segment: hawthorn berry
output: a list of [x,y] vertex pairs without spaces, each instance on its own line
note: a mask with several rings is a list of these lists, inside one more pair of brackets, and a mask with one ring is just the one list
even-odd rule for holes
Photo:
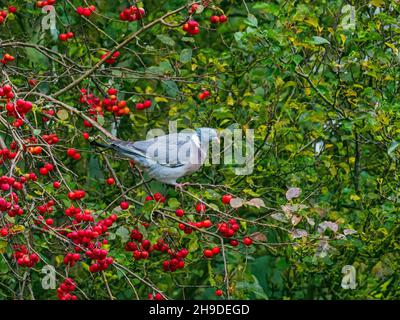
[[220,17],[216,15],[212,15],[210,18],[210,22],[216,24],[220,22]]
[[223,291],[221,289],[217,289],[215,292],[215,295],[218,296],[222,296],[223,295]]
[[115,183],[115,179],[112,177],[110,177],[106,179],[106,183],[109,185],[114,185]]
[[203,255],[207,258],[212,258],[214,254],[213,255],[213,251],[209,249],[205,249],[203,252]]
[[230,204],[230,202],[233,197],[234,196],[230,195],[226,194],[227,195],[223,195],[222,198],[222,203],[225,204]]
[[124,201],[120,203],[120,205],[121,209],[126,210],[129,208],[129,203],[126,201]]
[[206,207],[204,203],[198,203],[196,206],[196,211],[199,213],[201,213],[206,211]]
[[177,209],[175,212],[176,216],[179,217],[183,217],[184,215],[184,210],[182,209]]
[[253,240],[249,237],[244,237],[243,240],[243,244],[247,246],[250,246],[253,242]]
[[5,237],[8,235],[8,231],[7,228],[4,228],[0,229],[0,235],[1,237]]

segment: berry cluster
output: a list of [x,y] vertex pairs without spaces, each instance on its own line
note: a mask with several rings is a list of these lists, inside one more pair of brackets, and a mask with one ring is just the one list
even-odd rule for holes
[[44,135],[43,134],[41,138],[48,144],[51,145],[55,144],[59,142],[59,138],[58,138],[57,134],[53,133],[55,134]]
[[0,62],[5,65],[6,64],[9,62],[15,61],[13,60],[15,59],[14,56],[11,55],[6,53],[6,54],[3,55],[2,59],[0,59]]
[[12,87],[9,85],[5,85],[1,87],[0,88],[0,97],[5,97],[6,99],[10,99],[14,98],[14,93],[12,91]]
[[167,198],[160,193],[158,192],[154,194],[154,196],[149,195],[145,197],[145,202],[155,200],[156,202],[165,203],[166,199]]
[[3,10],[0,10],[0,24],[4,23],[6,18],[8,14],[7,11]]
[[73,224],[78,224],[81,222],[94,222],[94,219],[89,210],[83,210],[83,212],[80,208],[72,206],[71,206],[65,210],[65,212],[66,216],[70,217],[74,217],[75,219],[73,222]]
[[46,1],[38,1],[36,2],[36,6],[40,8],[50,5],[54,5],[56,2],[56,0],[48,0]]
[[182,29],[186,32],[191,35],[195,35],[199,33],[200,31],[199,27],[199,23],[197,21],[193,20],[189,20],[188,22],[183,25]]
[[141,110],[146,109],[151,107],[152,103],[152,101],[150,100],[145,100],[142,104],[142,102],[136,104],[136,110]]
[[18,204],[19,199],[17,195],[13,192],[11,192],[9,196],[5,198],[1,197],[0,198],[0,212],[7,212],[8,216],[11,217],[19,216],[23,215],[24,211],[23,210]]
[[96,10],[96,7],[93,5],[92,5],[88,7],[77,7],[76,11],[79,15],[87,17],[90,17],[92,13]]
[[49,214],[53,212],[54,210],[54,208],[53,207],[55,203],[54,200],[51,199],[46,203],[37,207],[37,211],[38,210],[40,214],[44,214],[48,213]]
[[64,262],[65,265],[70,265],[68,266],[73,267],[77,261],[79,261],[81,259],[81,255],[78,253],[68,253],[64,258],[63,262]]
[[154,294],[154,295],[151,293],[149,293],[148,296],[148,300],[157,300],[159,301],[164,300],[164,297],[159,293]]
[[212,258],[214,256],[219,254],[220,252],[220,248],[218,247],[214,247],[211,249],[205,249],[203,252],[204,257],[208,258]]
[[6,148],[4,149],[0,149],[0,165],[2,165],[6,160],[10,160],[14,159],[17,155],[17,153],[16,152],[12,152]]
[[[26,101],[22,99],[17,99],[16,103],[8,102],[6,105],[6,109],[8,113],[8,116],[12,117],[16,119],[12,125],[18,128],[24,124],[24,120],[23,119],[27,113],[29,113],[32,109],[32,103],[28,101]],[[3,89],[4,91],[4,86]]]
[[127,115],[131,112],[125,100],[119,100],[117,99],[117,95],[118,91],[114,88],[110,88],[107,92],[108,93],[108,97],[104,99],[100,102],[100,107],[103,106],[105,107],[106,111],[112,112],[115,116],[120,116]]
[[192,15],[196,13],[196,12],[199,7],[200,6],[196,3],[195,3],[189,8],[188,12],[190,12],[188,13]]
[[227,22],[228,19],[227,16],[223,15],[217,16],[219,15],[212,15],[210,18],[210,22],[214,24],[223,23]]
[[218,231],[225,237],[228,238],[233,237],[236,232],[240,229],[240,225],[237,223],[236,219],[232,219],[227,222],[222,223],[218,223],[217,226]]
[[59,301],[60,300],[77,300],[77,296],[72,294],[71,293],[76,289],[76,285],[74,281],[71,278],[67,278],[57,289],[57,293]]
[[19,182],[15,180],[16,179],[12,177],[8,177],[4,175],[0,177],[0,190],[3,191],[8,191],[12,187],[18,190],[22,189],[22,184]]
[[69,32],[65,33],[61,33],[59,36],[59,40],[63,41],[67,41],[73,37],[74,37],[74,33],[72,32]]
[[43,164],[45,165],[39,169],[39,173],[44,176],[50,174],[48,173],[54,170],[54,165],[50,163],[45,163],[47,164]]
[[108,251],[103,249],[99,249],[97,248],[92,251],[89,250],[85,252],[85,255],[93,260],[97,261],[90,265],[89,270],[89,271],[93,273],[102,271],[107,269],[109,265],[111,265],[114,261],[112,257],[107,257]]
[[30,268],[31,268],[36,265],[39,261],[39,256],[35,253],[29,253],[28,249],[23,245],[18,245],[14,246],[14,253],[13,255],[16,260],[18,265],[23,266]]
[[[45,110],[47,109],[43,110],[42,109],[42,113],[51,117],[54,117],[55,113],[56,112],[52,109]],[[50,119],[50,118],[43,115],[42,117],[42,121],[45,123],[51,120]]]
[[208,98],[211,94],[210,93],[208,90],[205,90],[199,94],[199,98],[200,100],[204,100]]
[[111,65],[116,63],[116,61],[120,55],[120,53],[118,50],[111,55],[110,56],[111,52],[107,52],[102,55],[101,58],[102,60],[106,58],[109,58],[105,60],[105,63]]
[[169,272],[174,272],[178,269],[180,269],[184,268],[185,264],[184,259],[189,253],[189,251],[185,248],[184,248],[175,253],[173,250],[168,250],[167,252],[170,256],[170,260],[164,260],[162,266],[164,271],[166,272],[171,271]]
[[67,151],[67,156],[74,159],[74,160],[78,160],[81,159],[81,155],[80,154],[77,150],[73,148],[69,148]]
[[71,200],[81,200],[85,197],[86,193],[84,190],[76,190],[68,192],[68,198]]
[[121,12],[119,16],[122,21],[128,21],[130,22],[142,19],[143,18],[145,14],[145,10],[142,8],[138,8],[134,6],[133,6],[126,8]]
[[149,256],[149,251],[150,253],[153,249],[149,240],[145,239],[143,239],[143,236],[141,232],[136,229],[132,229],[130,237],[134,242],[128,242],[124,248],[128,251],[133,251],[133,256],[135,260],[147,259]]

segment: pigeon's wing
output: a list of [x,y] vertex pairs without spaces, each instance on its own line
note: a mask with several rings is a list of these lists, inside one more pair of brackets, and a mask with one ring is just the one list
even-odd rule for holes
[[141,141],[132,142],[120,141],[114,141],[111,145],[117,146],[116,150],[127,156],[136,157],[141,157],[155,162],[160,165],[170,167],[178,167],[187,164],[190,160],[190,154],[197,151],[193,139],[193,133],[175,133]]

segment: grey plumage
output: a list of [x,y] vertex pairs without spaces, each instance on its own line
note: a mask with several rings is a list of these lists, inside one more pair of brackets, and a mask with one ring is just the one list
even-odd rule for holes
[[200,169],[200,168],[207,158],[209,142],[214,140],[218,140],[218,135],[216,129],[206,128],[200,128],[195,131],[175,133],[161,136],[143,141],[130,142],[128,141],[114,140],[110,141],[108,147],[125,156],[133,160],[154,179],[167,184],[178,185],[176,180],[184,176],[192,173]]

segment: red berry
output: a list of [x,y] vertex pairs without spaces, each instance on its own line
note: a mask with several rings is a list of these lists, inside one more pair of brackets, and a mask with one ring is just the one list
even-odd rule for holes
[[120,205],[121,209],[125,210],[129,208],[129,203],[126,201],[124,201],[120,203]]
[[115,183],[115,179],[111,177],[107,179],[106,178],[106,183],[109,185],[114,185]]
[[216,255],[220,253],[220,248],[219,247],[216,247],[212,248],[212,251],[213,255]]
[[85,132],[83,134],[83,138],[86,140],[88,140],[90,136],[89,137],[89,133]]
[[177,209],[175,212],[175,213],[177,217],[181,217],[184,216],[184,210],[182,209]]
[[207,220],[209,219],[205,220],[202,222],[202,226],[203,228],[207,228],[211,227],[212,223],[211,220]]
[[204,212],[206,211],[206,207],[204,203],[198,203],[196,206],[196,211],[199,213]]
[[67,156],[70,157],[74,157],[77,152],[75,149],[71,148],[70,147],[67,151]]
[[219,16],[219,22],[222,23],[226,22],[228,19],[228,17],[224,15],[220,15],[222,16]]
[[44,167],[43,167],[39,169],[39,173],[42,175],[47,175],[48,173],[48,169]]
[[253,240],[249,237],[244,237],[243,241],[244,245],[249,246],[253,243]]
[[6,228],[2,228],[0,231],[0,236],[5,237],[8,235],[8,230]]
[[51,226],[52,224],[53,226],[54,220],[50,218],[49,218],[45,220],[46,224]]
[[63,33],[59,35],[59,39],[62,41],[67,41],[68,39],[68,35]]
[[144,100],[143,106],[144,108],[148,108],[151,107],[152,103],[151,100],[146,100],[145,102]]
[[206,249],[203,251],[203,255],[207,258],[211,258],[213,257],[213,253],[212,250]]
[[61,187],[61,183],[59,181],[55,181],[53,184],[53,186],[55,189],[59,189]]
[[222,203],[225,204],[230,204],[230,202],[232,199],[233,198],[232,195],[225,194],[227,195],[223,195],[222,198]]
[[220,20],[219,16],[214,15],[210,17],[210,22],[216,24],[220,22]]
[[215,291],[215,295],[218,296],[222,296],[223,295],[223,291],[220,289],[219,289]]

